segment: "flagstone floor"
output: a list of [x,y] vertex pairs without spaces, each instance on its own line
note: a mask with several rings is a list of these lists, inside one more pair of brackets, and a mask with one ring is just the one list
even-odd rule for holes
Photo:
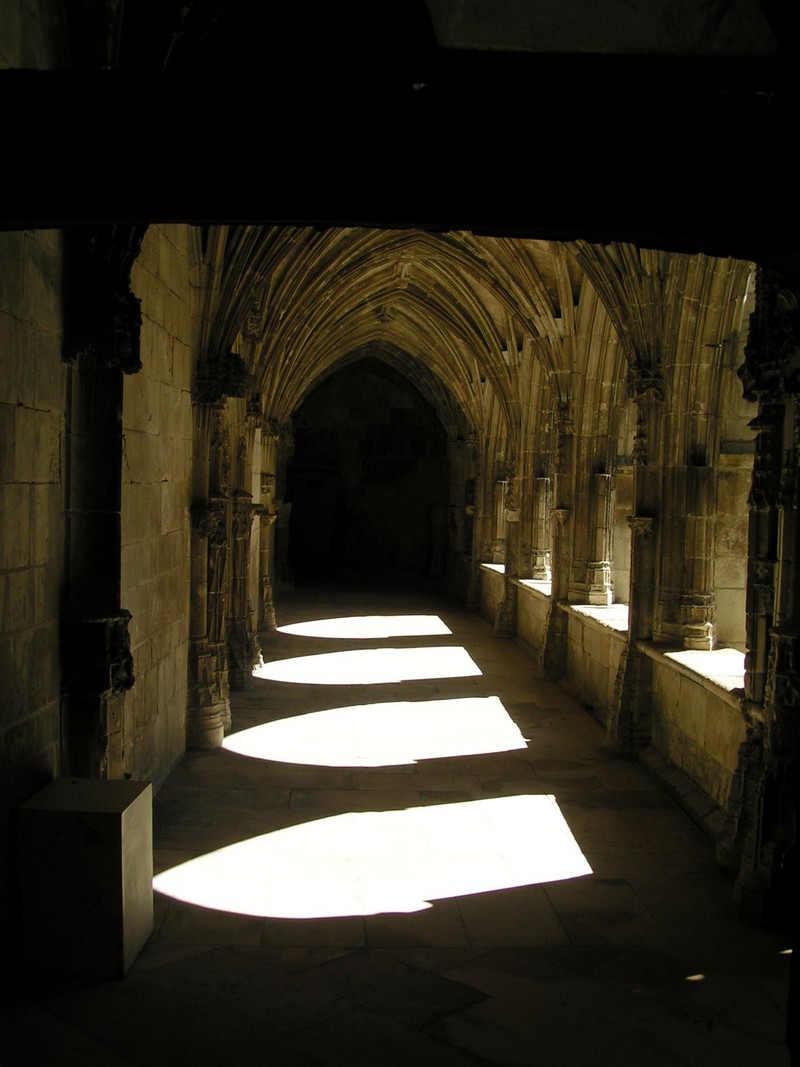
[[599,724],[557,684],[534,679],[530,661],[514,642],[493,637],[489,624],[452,602],[417,595],[327,591],[286,593],[278,606],[279,626],[348,618],[331,636],[313,636],[319,626],[262,635],[264,664],[249,691],[232,694],[233,730],[223,750],[188,753],[156,796],[154,807],[155,930],[128,976],[118,981],[28,978],[3,1008],[0,1065],[212,1064],[367,1067],[486,1064],[579,1067],[698,1065],[705,1067],[788,1067],[785,1040],[789,934],[752,928],[731,913],[731,881],[715,867],[712,844],[639,765],[608,756]]

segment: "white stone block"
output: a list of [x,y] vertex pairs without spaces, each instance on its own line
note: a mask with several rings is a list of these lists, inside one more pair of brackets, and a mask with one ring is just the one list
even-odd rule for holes
[[30,970],[100,977],[121,977],[128,971],[153,931],[152,852],[152,785],[148,782],[58,778],[21,806],[18,812],[18,845],[20,900],[20,930],[25,962]]

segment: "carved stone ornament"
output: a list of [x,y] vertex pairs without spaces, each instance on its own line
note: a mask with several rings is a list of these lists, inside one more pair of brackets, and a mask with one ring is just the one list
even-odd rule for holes
[[130,286],[131,271],[140,251],[147,224],[80,227],[70,228],[65,233],[65,321],[63,358],[67,363],[82,355],[93,355],[100,366],[118,368],[124,373],[136,373],[141,367],[139,352],[141,320],[141,302],[133,293]]
[[264,420],[262,427],[262,438],[271,438],[277,440],[280,438],[282,429],[280,423],[274,418],[269,418]]
[[637,404],[644,403],[661,403],[664,399],[663,380],[659,366],[648,367],[641,363],[636,363],[629,367],[627,377],[627,389],[629,398],[634,400]]
[[247,401],[246,416],[255,427],[261,427],[263,423],[263,414],[261,404],[261,399],[258,393],[253,392],[249,394]]
[[737,372],[743,385],[743,396],[745,400],[753,401],[771,396],[796,395],[800,390],[800,313],[798,295],[786,286],[780,274],[767,268],[759,267],[756,276],[756,308],[750,317],[748,339],[745,348],[745,361]]
[[570,509],[564,508],[554,508],[551,513],[558,523],[559,528],[563,529],[565,526],[571,514]]
[[208,506],[198,506],[192,507],[190,513],[193,528],[201,538],[207,539],[210,543],[219,544],[225,540],[225,511],[223,502],[216,502]]
[[633,464],[636,466],[647,466],[649,459],[647,440],[646,421],[640,413],[637,418],[636,430],[633,441],[632,454]]
[[649,516],[639,516],[631,515],[627,517],[627,522],[634,536],[647,538],[651,535],[654,529],[655,519]]
[[197,403],[218,404],[227,397],[246,397],[251,380],[245,361],[240,355],[232,352],[217,352],[206,356],[199,361],[193,388],[193,398]]
[[264,495],[268,495],[272,493],[275,487],[275,474],[271,472],[262,472],[260,476],[260,483],[261,493]]

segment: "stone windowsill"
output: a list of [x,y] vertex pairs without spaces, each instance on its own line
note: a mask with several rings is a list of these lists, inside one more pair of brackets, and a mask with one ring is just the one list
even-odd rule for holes
[[590,619],[602,626],[618,632],[628,632],[628,605],[623,603],[615,603],[610,605],[584,605],[570,604],[566,609],[572,614]]
[[[719,694],[723,692],[732,703],[737,703],[744,691],[745,653],[735,648],[718,648],[711,651],[672,649],[645,641],[638,641],[636,646],[651,658],[698,682],[710,691]],[[563,605],[566,610],[583,621],[588,621],[619,633],[628,633],[628,604],[616,603],[611,605],[589,605],[567,604]],[[524,579],[515,579],[516,584],[530,592],[546,597],[551,596],[551,583]],[[481,563],[480,567],[499,574],[505,574],[505,564]]]
[[718,695],[723,692],[730,702],[737,705],[744,691],[745,653],[733,648],[720,648],[709,651],[676,649],[656,645],[648,641],[638,641],[637,647],[655,661],[664,664],[695,681],[699,679],[704,688]]
[[527,590],[535,592],[547,598],[551,597],[552,589],[552,581],[543,581],[531,579],[518,579],[518,584]]

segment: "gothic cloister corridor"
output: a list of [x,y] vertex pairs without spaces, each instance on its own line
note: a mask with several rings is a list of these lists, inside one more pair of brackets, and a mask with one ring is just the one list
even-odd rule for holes
[[[605,754],[601,725],[557,683],[533,679],[530,660],[516,642],[493,636],[491,624],[455,602],[420,594],[286,591],[277,599],[277,630],[260,634],[264,661],[250,689],[231,693],[233,723],[224,748],[189,752],[169,775],[154,804],[155,933],[128,975],[117,982],[37,976],[2,1008],[3,1065],[217,1064],[367,1067],[382,1065],[518,1064],[665,1067],[672,1064],[778,1067],[789,1063],[785,1040],[789,931],[756,929],[733,916],[730,879],[715,865],[713,844],[639,764]],[[338,816],[453,812],[505,798],[526,802],[552,795],[575,846],[591,870],[511,874],[504,884],[487,851],[459,888],[404,913],[391,904],[367,914],[325,914],[325,888],[308,868],[308,917],[282,918],[254,905],[248,915],[168,897],[162,874],[221,848],[328,819],[329,839]],[[320,745],[300,762],[302,748],[270,760],[271,747],[235,751],[267,724],[300,722],[304,716],[353,707],[381,710],[400,755],[373,755],[342,729],[329,731],[339,753],[326,762]],[[496,696],[512,720],[493,750],[433,756],[433,726],[410,733],[407,702],[487,699]],[[295,681],[269,681],[258,674],[286,673],[286,660],[367,650],[437,650],[427,678],[395,668],[391,679],[350,674],[314,675],[308,660]],[[454,855],[469,856],[480,834],[448,823],[454,837],[430,837],[421,893],[436,886],[437,847],[452,869]],[[371,618],[391,625],[366,637],[353,620],[340,637],[308,636],[299,625],[321,620]],[[525,833],[507,838],[505,848],[537,858],[536,838],[547,831],[528,817]],[[358,876],[358,832],[340,854],[343,883]],[[461,676],[437,677],[456,670],[444,649],[460,649],[466,658]],[[235,872],[234,883],[249,879],[247,866]],[[203,893],[200,876],[190,879],[193,892]]]

